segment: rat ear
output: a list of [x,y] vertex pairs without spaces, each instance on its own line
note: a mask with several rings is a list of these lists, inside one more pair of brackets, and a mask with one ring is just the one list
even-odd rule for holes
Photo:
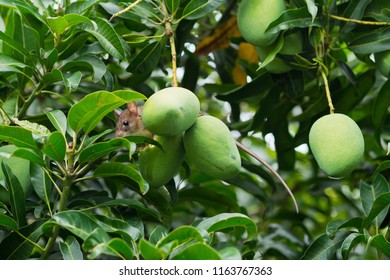
[[114,110],[115,117],[118,119],[122,112],[121,111],[116,109],[117,110]]
[[129,102],[131,103],[127,103],[127,108],[131,115],[137,116],[138,114],[138,110],[137,106],[135,102]]

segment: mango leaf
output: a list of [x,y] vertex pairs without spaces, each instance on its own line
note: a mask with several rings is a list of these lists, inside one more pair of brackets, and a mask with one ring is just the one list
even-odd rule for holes
[[159,225],[154,228],[149,237],[149,242],[154,245],[157,245],[160,241],[162,239],[169,234],[169,232],[166,227],[164,227],[160,225]]
[[374,53],[388,50],[388,47],[390,43],[390,28],[384,28],[375,32],[368,32],[358,37],[353,37],[356,38],[349,42],[348,46],[350,50],[357,54],[370,54]]
[[161,219],[159,214],[156,210],[149,208],[139,201],[130,199],[113,199],[108,201],[107,201],[96,204],[97,207],[114,207],[119,206],[130,207],[135,209],[140,212],[144,213],[152,217],[158,221],[162,220]]
[[33,163],[40,164],[38,165],[45,166],[46,164],[44,160],[41,152],[37,150],[33,150],[24,148],[17,148],[12,154],[12,156],[18,157],[24,159],[25,159]]
[[57,161],[61,161],[64,160],[66,152],[67,146],[65,139],[61,132],[57,131],[56,131],[51,134],[47,140],[45,145],[43,148],[43,152],[51,158]]
[[333,239],[338,231],[338,230],[349,227],[353,227],[357,229],[360,229],[363,221],[363,218],[359,217],[356,217],[349,220],[345,220],[341,219],[337,220],[334,220],[328,223],[326,227],[326,232],[329,237],[329,238]]
[[4,238],[0,244],[0,259],[5,260],[20,260],[29,259],[34,248],[34,245],[30,242],[36,242],[41,237],[43,225],[46,221],[44,218],[20,229],[19,232],[13,232],[8,235]]
[[69,5],[66,8],[66,13],[69,14],[76,14],[80,15],[87,11],[88,11],[88,9],[92,7],[98,3],[102,1],[100,0],[88,0],[84,1],[79,1],[73,2]]
[[171,14],[175,14],[178,9],[180,4],[180,0],[163,0],[165,1],[165,5],[166,5],[168,9]]
[[95,215],[94,217],[100,226],[105,232],[110,233],[114,233],[121,236],[123,240],[130,244],[142,238],[144,233],[137,226],[136,228],[137,223],[133,221],[126,221],[109,217],[104,215]]
[[[389,185],[386,179],[379,173],[373,180],[372,184],[368,184],[362,181],[361,180],[360,187],[360,197],[361,195],[363,209],[366,215],[368,215],[372,209],[375,200],[381,195],[385,193],[389,192]],[[380,224],[386,216],[387,210],[385,209],[380,213],[378,215],[375,219],[377,224]]]
[[[364,16],[366,8],[372,1],[373,0],[360,0],[362,1],[354,2],[350,2],[344,13],[343,17],[350,19],[355,19],[360,20]],[[356,24],[356,23],[347,22],[341,30],[342,33],[346,33],[350,32],[355,28]]]
[[371,241],[371,244],[379,251],[385,255],[386,257],[390,257],[390,243],[388,240],[387,241],[383,235],[375,235]]
[[184,18],[188,20],[193,20],[198,19],[202,17],[215,10],[222,4],[223,0],[191,0],[186,6],[184,9],[182,14],[182,18]]
[[12,71],[13,67],[22,68],[28,66],[23,63],[18,61],[14,58],[10,56],[4,54],[0,54],[0,68],[3,73],[4,70],[11,69]]
[[388,114],[388,109],[390,105],[390,80],[388,80],[382,87],[375,99],[372,110],[372,121],[377,132],[378,135],[382,129],[382,125],[385,119],[385,118]]
[[61,253],[64,260],[83,260],[83,255],[79,244],[77,240],[74,236],[68,236],[64,242],[60,242],[59,246],[60,248]]
[[247,232],[247,240],[251,240],[257,236],[257,227],[255,223],[248,217],[242,214],[238,213],[224,213],[211,217],[212,218],[207,218],[201,221],[197,226],[198,229],[203,229],[210,233],[238,227],[244,227]]
[[160,260],[165,259],[166,255],[165,255],[164,251],[156,247],[151,243],[148,241],[144,239],[141,239],[139,243],[139,249],[143,259],[148,260]]
[[117,162],[108,162],[97,167],[94,173],[94,176],[99,177],[103,177],[123,176],[133,181],[137,184],[140,191],[144,194],[148,191],[149,188],[147,183],[146,183],[137,169],[128,164],[124,164]]
[[50,211],[51,211],[50,200],[52,188],[52,182],[48,174],[44,171],[42,167],[36,164],[30,164],[30,168],[31,182],[35,192],[41,200],[45,202],[49,210]]
[[95,27],[86,26],[85,31],[89,33],[95,37],[100,44],[107,52],[109,54],[118,59],[122,60],[126,60],[125,55],[125,50],[121,42],[121,39],[112,26],[108,21],[100,18],[94,18],[93,20]]
[[222,260],[241,260],[242,258],[241,254],[238,248],[234,247],[226,247],[224,248],[218,251],[218,252]]
[[23,45],[16,41],[12,38],[6,34],[4,32],[0,31],[0,40],[2,41],[3,45],[5,45],[23,56],[24,57],[28,59],[30,58],[29,56],[29,52],[27,51]]
[[32,135],[31,131],[28,130],[20,127],[10,126],[0,126],[0,139],[13,144],[18,147],[25,148],[33,149],[33,150],[37,149],[37,147]]
[[80,163],[81,164],[82,164],[88,161],[92,162],[110,153],[110,152],[118,150],[120,148],[126,148],[128,149],[130,154],[129,157],[130,158],[135,149],[135,145],[131,142],[125,138],[115,138],[105,142],[97,143],[88,147],[81,152],[79,157],[78,159]]
[[87,17],[76,14],[67,14],[63,16],[51,17],[47,17],[47,23],[52,31],[57,34],[59,35],[61,34],[69,28],[76,25],[84,23],[93,26],[93,25],[92,21],[88,18]]
[[51,111],[45,112],[46,115],[56,130],[62,133],[63,136],[65,136],[67,128],[67,119],[63,111],[59,110],[55,110]]
[[204,241],[202,236],[199,231],[199,230],[194,227],[190,226],[182,226],[177,228],[171,232],[157,243],[157,247],[160,248],[164,247],[164,246],[173,241],[177,242],[178,245],[192,241],[197,241],[202,242]]
[[364,220],[362,226],[364,228],[368,227],[371,223],[379,214],[390,206],[390,192],[389,192],[381,194],[377,197],[372,205],[371,209],[368,215]]
[[390,160],[386,160],[388,161],[384,161],[381,163],[379,165],[376,169],[373,176],[374,178],[380,173],[385,170],[390,169]]
[[330,239],[326,233],[321,235],[313,241],[313,242],[307,249],[301,259],[304,260],[327,260],[334,259],[336,251],[340,248],[344,240],[350,232],[347,232],[342,234],[336,235],[335,239]]
[[277,33],[283,30],[287,30],[293,28],[304,28],[316,26],[316,27],[320,27],[323,25],[319,19],[313,19],[312,11],[309,12],[307,5],[306,7],[302,7],[297,9],[291,9],[284,12],[280,15],[280,17],[271,23],[266,30],[267,33]]
[[316,17],[318,12],[318,8],[315,4],[315,0],[305,0],[307,7],[307,8],[309,12],[312,16],[312,21],[313,23]]
[[93,73],[93,82],[98,83],[104,76],[106,72],[107,71],[106,66],[103,61],[99,58],[93,55],[82,55],[66,63],[61,69],[63,72],[75,70],[85,69],[90,72]]
[[84,240],[88,238],[91,233],[98,227],[97,223],[91,216],[84,212],[72,210],[65,211],[59,212],[52,216],[52,219],[44,225],[43,230],[46,231],[53,227],[55,225],[59,225],[60,227],[65,229]]
[[131,259],[133,258],[133,254],[132,250],[126,242],[119,238],[114,238],[106,242],[97,243],[94,247],[89,249],[90,253],[88,256],[89,259],[94,259],[103,254],[110,255],[117,257],[124,260],[127,259]]
[[208,245],[204,243],[199,242],[197,243],[193,243],[183,246],[185,248],[180,248],[179,252],[176,252],[170,256],[170,259],[175,260],[221,260],[221,257],[217,251]]
[[24,191],[18,179],[14,174],[6,163],[2,160],[1,165],[2,169],[5,179],[6,186],[8,190],[9,195],[9,199],[11,207],[11,211],[18,225],[21,227],[26,225],[25,197]]
[[34,138],[39,139],[47,137],[51,134],[50,130],[44,126],[37,123],[32,122],[25,120],[19,120],[16,118],[12,118],[12,121],[16,124],[23,128],[32,132],[34,137]]
[[77,133],[83,128],[86,134],[92,131],[95,127],[103,118],[107,114],[125,103],[145,98],[142,94],[132,91],[121,90],[113,92],[101,91],[95,92],[86,96],[76,104],[71,107],[68,114],[68,121],[71,128]]
[[0,227],[1,227],[15,231],[17,231],[19,228],[18,224],[15,220],[8,216],[4,214],[0,213]]
[[341,246],[341,250],[343,258],[344,259],[348,259],[351,250],[359,244],[364,242],[366,238],[364,234],[353,232],[355,233],[351,233],[348,237],[346,237]]
[[154,42],[145,46],[130,62],[127,68],[127,71],[138,74],[144,74],[152,72],[154,70],[160,59],[161,54],[162,50],[160,42]]

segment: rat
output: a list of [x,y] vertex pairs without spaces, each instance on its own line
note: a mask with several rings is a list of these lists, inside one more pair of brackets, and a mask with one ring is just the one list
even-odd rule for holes
[[[153,135],[150,131],[146,129],[142,121],[142,106],[137,106],[136,102],[127,103],[127,108],[121,112],[119,110],[115,110],[115,115],[117,119],[116,130],[115,137],[123,137],[131,135],[144,136],[148,137],[153,139]],[[298,206],[294,196],[288,186],[280,175],[266,162],[263,159],[236,140],[235,141],[237,147],[252,157],[266,167],[282,184],[288,193],[291,197],[294,203],[297,213],[299,212]]]
[[153,139],[153,134],[148,130],[145,127],[142,121],[142,106],[137,106],[136,102],[127,103],[127,108],[121,112],[119,110],[115,110],[115,115],[117,119],[115,137],[123,137],[131,135],[141,136],[145,136]]

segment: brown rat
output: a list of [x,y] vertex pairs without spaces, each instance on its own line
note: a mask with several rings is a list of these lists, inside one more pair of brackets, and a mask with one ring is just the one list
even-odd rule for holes
[[152,133],[146,129],[142,121],[142,106],[138,107],[135,102],[127,103],[127,108],[121,112],[115,109],[115,115],[117,119],[115,137],[124,137],[129,135],[144,136],[148,137],[153,138]]

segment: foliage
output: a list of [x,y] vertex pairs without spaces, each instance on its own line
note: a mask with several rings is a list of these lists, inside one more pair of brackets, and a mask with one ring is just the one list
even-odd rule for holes
[[[268,32],[280,34],[265,61],[259,66],[256,50],[239,36],[235,17],[239,0],[177,0],[173,1],[151,0],[138,1],[100,0],[59,1],[49,0],[0,0],[0,142],[0,259],[108,259],[390,259],[389,228],[390,217],[389,158],[389,127],[390,81],[377,70],[374,54],[389,50],[390,7],[383,1],[290,0],[284,13],[268,27]],[[131,101],[141,102],[158,90],[176,83],[195,92],[201,101],[202,110],[224,121],[238,140],[278,170],[291,189],[299,205],[299,213],[295,212],[291,199],[277,179],[263,166],[242,152],[243,168],[236,177],[225,182],[214,180],[184,164],[180,174],[161,188],[150,188],[140,174],[137,161],[139,147],[148,143],[159,145],[146,137],[113,138],[116,118],[113,111]],[[308,131],[315,120],[328,112],[329,93],[336,112],[347,114],[355,120],[363,131],[366,149],[363,162],[353,173],[339,180],[328,178],[318,167],[307,145]],[[287,35],[296,31],[302,36],[303,48],[301,52],[288,55],[278,53]],[[291,69],[283,74],[271,74],[265,66],[280,57]]]

